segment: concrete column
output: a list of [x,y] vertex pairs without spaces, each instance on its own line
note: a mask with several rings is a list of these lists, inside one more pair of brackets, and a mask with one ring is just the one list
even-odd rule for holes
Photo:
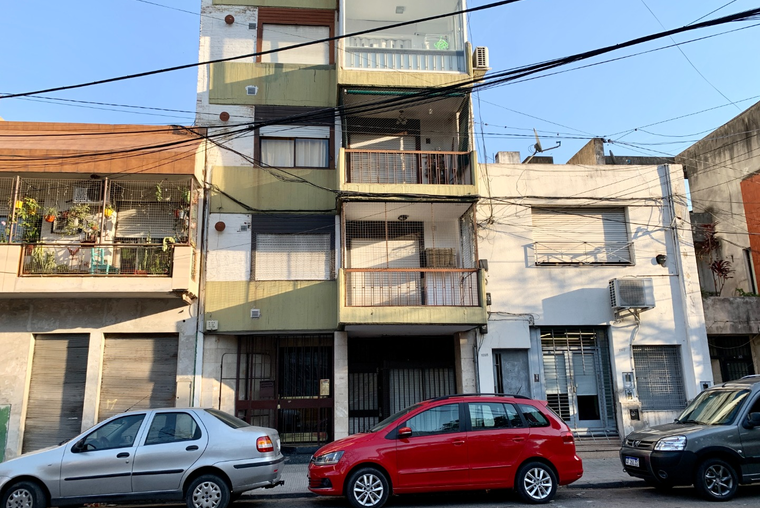
[[87,369],[85,390],[81,426],[81,430],[83,431],[93,426],[98,420],[99,404],[102,375],[104,344],[104,334],[99,330],[93,330],[89,332],[90,339],[89,343]]
[[347,332],[334,332],[334,377],[333,381],[334,425],[334,439],[339,439],[348,436],[349,427],[348,424],[348,355]]
[[465,332],[460,332],[455,334],[455,360],[457,367],[457,384],[456,388],[458,393],[477,393],[477,380],[476,382],[477,371],[475,361],[475,350],[477,334],[475,329]]

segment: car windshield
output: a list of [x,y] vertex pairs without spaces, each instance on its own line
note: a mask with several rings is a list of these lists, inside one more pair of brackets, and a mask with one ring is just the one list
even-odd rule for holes
[[386,427],[391,423],[400,417],[408,413],[417,409],[421,404],[415,404],[399,411],[391,416],[381,421],[367,431],[371,433],[377,432],[382,430]]
[[691,402],[676,420],[676,423],[694,423],[708,425],[727,425],[731,423],[743,404],[749,394],[749,390],[711,390],[703,392]]
[[249,424],[242,420],[222,411],[214,409],[207,409],[206,412],[212,415],[227,425],[235,429],[250,426]]

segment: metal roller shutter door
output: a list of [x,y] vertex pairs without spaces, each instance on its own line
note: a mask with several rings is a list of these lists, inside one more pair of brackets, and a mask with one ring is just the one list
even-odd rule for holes
[[35,338],[35,344],[30,388],[22,448],[23,453],[54,445],[80,434],[85,390],[89,340],[89,335],[40,335]]
[[174,407],[176,403],[176,387],[178,335],[124,336],[106,336],[103,360],[103,369],[98,420],[100,421],[127,410],[167,407]]

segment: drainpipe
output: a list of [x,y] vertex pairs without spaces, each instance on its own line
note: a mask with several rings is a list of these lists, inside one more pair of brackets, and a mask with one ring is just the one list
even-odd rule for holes
[[201,391],[199,385],[202,379],[202,373],[204,338],[203,325],[205,310],[205,286],[206,278],[205,269],[207,252],[209,221],[208,211],[209,207],[209,195],[207,191],[210,185],[209,180],[208,158],[209,140],[204,140],[204,163],[203,182],[199,191],[203,191],[201,212],[203,219],[203,226],[199,248],[201,254],[198,268],[199,288],[197,302],[197,310],[193,375],[193,383],[191,393],[191,407],[197,407],[201,405]]

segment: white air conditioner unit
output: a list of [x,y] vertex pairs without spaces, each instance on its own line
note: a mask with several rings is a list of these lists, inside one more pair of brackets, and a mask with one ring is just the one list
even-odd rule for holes
[[612,309],[635,309],[644,310],[654,308],[655,304],[653,282],[652,278],[625,278],[623,279],[613,279],[609,281],[611,305]]
[[476,69],[489,69],[489,55],[487,47],[475,47],[473,54],[473,67]]

